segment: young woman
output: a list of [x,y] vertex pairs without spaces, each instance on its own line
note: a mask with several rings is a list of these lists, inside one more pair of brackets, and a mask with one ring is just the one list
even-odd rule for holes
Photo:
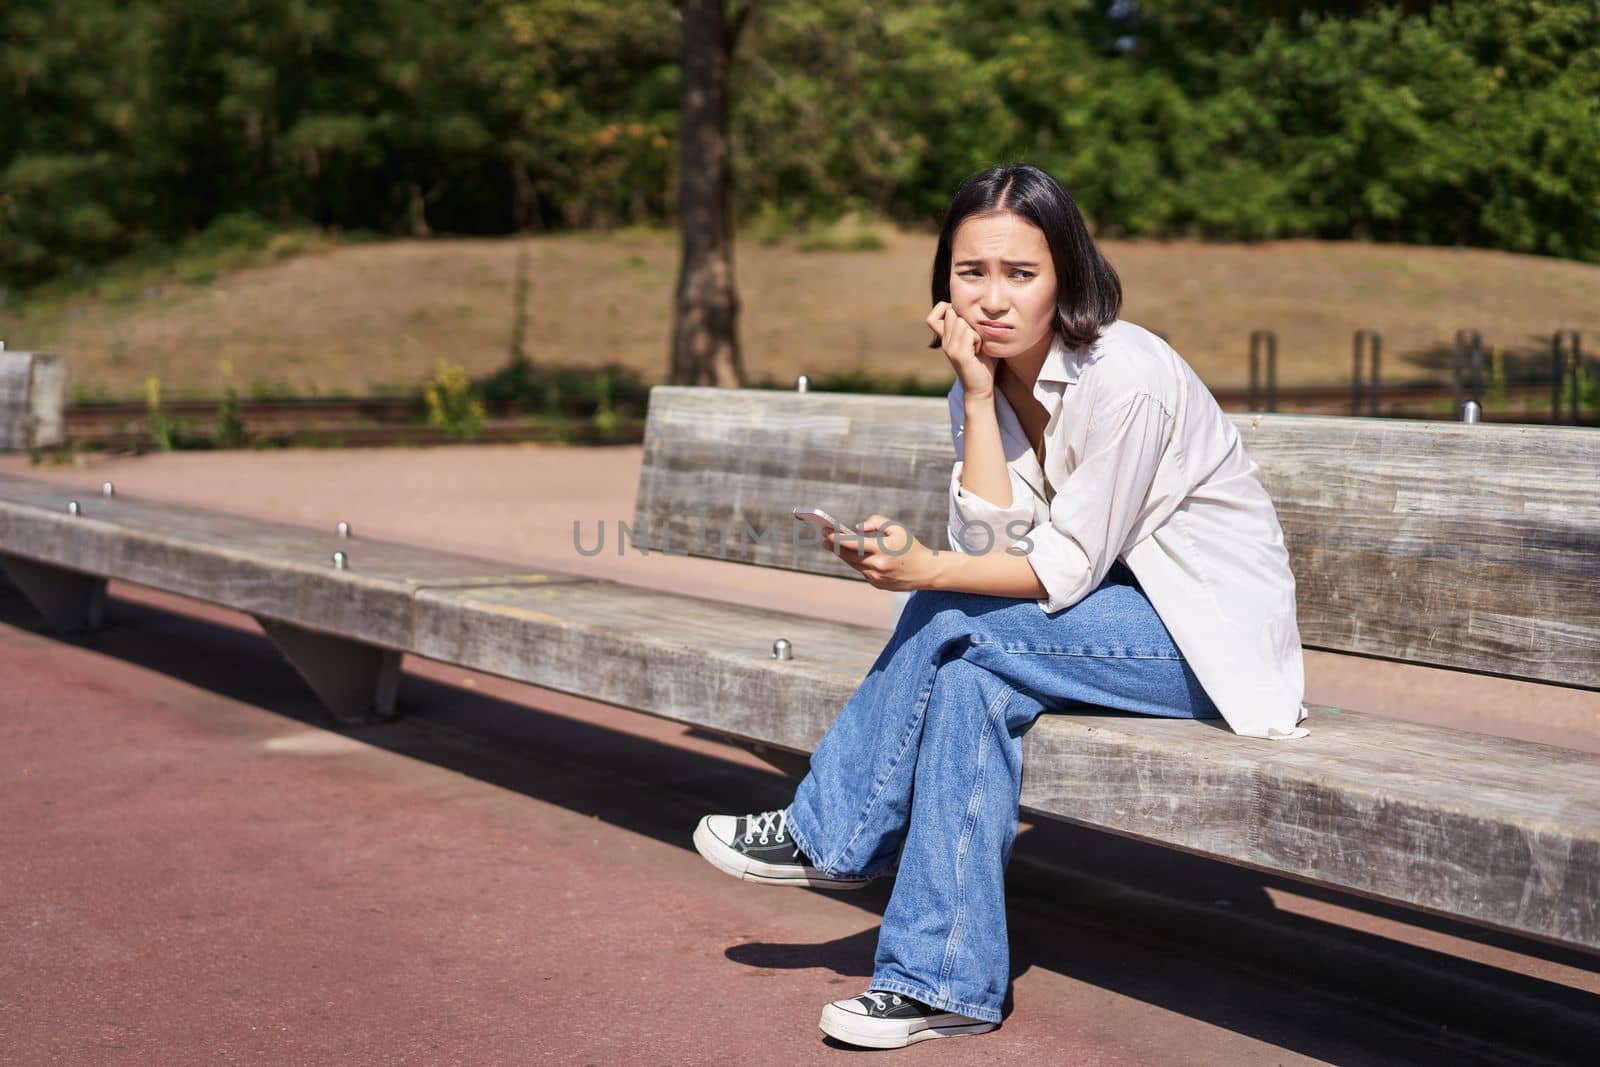
[[949,552],[934,552],[884,515],[870,516],[857,539],[824,535],[828,545],[878,588],[913,591],[886,646],[820,743],[789,807],[753,815],[706,815],[693,835],[698,850],[720,870],[757,883],[848,889],[895,869],[868,993],[824,1006],[820,1028],[842,1042],[880,1048],[995,1028],[1009,979],[1003,876],[1018,825],[1022,734],[1040,713],[1091,707],[1178,718],[1222,718],[1237,734],[1274,739],[1304,736],[1303,677],[1292,574],[1273,507],[1234,428],[1192,370],[1160,337],[1119,318],[1123,291],[1065,190],[1036,166],[1010,165],[978,172],[957,191],[939,237],[932,275],[934,307],[926,320],[957,377],[948,399],[956,458],[950,480]]

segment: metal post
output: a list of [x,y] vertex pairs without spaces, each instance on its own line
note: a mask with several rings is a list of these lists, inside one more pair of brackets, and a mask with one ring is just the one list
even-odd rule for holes
[[802,374],[797,377],[796,382],[796,391],[799,393],[807,393],[809,390],[809,379],[807,375]]
[[1268,330],[1255,330],[1250,334],[1249,359],[1250,375],[1249,410],[1255,412],[1260,410],[1260,379],[1259,352],[1264,346],[1266,357],[1266,411],[1277,412],[1277,383],[1276,376],[1277,354],[1277,342],[1275,332]]
[[1579,393],[1581,361],[1580,337],[1575,329],[1572,334],[1572,343],[1570,364],[1571,390],[1569,405],[1572,423],[1575,427],[1579,423],[1580,405]]
[[1579,417],[1578,372],[1580,361],[1580,333],[1574,329],[1557,330],[1552,339],[1552,395],[1551,424],[1560,424],[1560,395],[1564,380],[1570,376],[1571,395],[1569,404],[1572,424],[1577,426]]
[[1475,401],[1469,400],[1460,405],[1460,420],[1464,423],[1476,423],[1480,421],[1481,413],[1480,405]]
[[1485,376],[1484,369],[1484,348],[1481,339],[1475,339],[1471,355],[1471,365],[1473,400],[1482,406]]
[[1379,373],[1381,350],[1381,336],[1376,329],[1366,328],[1355,331],[1353,339],[1352,415],[1361,415],[1363,354],[1370,356],[1369,385],[1367,391],[1368,415],[1378,416]]
[[1259,380],[1260,372],[1257,345],[1257,338],[1260,331],[1254,331],[1250,336],[1248,360],[1249,377],[1248,396],[1248,411],[1253,413],[1260,411],[1259,398]]
[[1463,376],[1470,369],[1470,399],[1481,406],[1483,386],[1483,345],[1480,332],[1475,329],[1461,329],[1456,332],[1452,354],[1452,399],[1458,410],[1464,399]]

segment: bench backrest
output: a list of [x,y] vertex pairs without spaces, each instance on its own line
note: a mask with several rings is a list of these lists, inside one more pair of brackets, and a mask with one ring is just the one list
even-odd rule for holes
[[[1584,429],[1285,415],[1231,416],[1276,506],[1296,577],[1301,641],[1313,648],[1587,688],[1600,688],[1600,433]],[[948,484],[953,457],[946,401],[938,398],[657,386],[651,393],[632,537],[638,547],[861,580],[856,572],[820,546],[789,513],[794,506],[819,506],[849,523],[877,511],[904,522],[923,543],[947,550]]]

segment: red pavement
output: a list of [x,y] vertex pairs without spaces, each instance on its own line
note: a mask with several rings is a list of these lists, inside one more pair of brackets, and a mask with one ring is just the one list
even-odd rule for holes
[[[17,628],[26,611],[12,596],[0,627],[4,803],[0,835],[0,940],[8,947],[0,967],[0,1030],[9,1063],[669,1063],[783,1061],[837,1056],[814,1027],[821,1003],[864,986],[882,894],[865,903],[740,884],[710,869],[688,845],[693,820],[712,798],[766,800],[776,784],[727,747],[685,736],[683,728],[611,709],[581,719],[504,704],[515,749],[440,721],[407,722],[341,735],[302,722],[316,710],[263,640],[152,614],[114,600],[107,633],[70,643]],[[1271,1044],[1033,967],[1016,984],[1021,1011],[997,1034],[914,1049],[927,1062],[1195,1062],[1274,1063],[1297,1059]],[[434,666],[428,673],[491,692],[519,687]],[[452,690],[408,682],[405,698],[448,702]],[[196,666],[168,674],[185,654]]]
[[[408,658],[400,722],[339,733],[326,728],[309,694],[245,617],[179,599],[115,584],[104,632],[68,640],[47,636],[13,591],[0,597],[0,1063],[802,1063],[859,1054],[826,1043],[814,1026],[822,1002],[864,989],[887,886],[845,896],[743,885],[710,869],[688,843],[695,819],[706,810],[750,810],[782,803],[790,786],[747,754],[662,720]],[[1111,1064],[1517,1061],[1498,1041],[1544,1040],[1600,1007],[1600,968],[1594,960],[1054,824],[1024,831],[1011,874],[1015,1011],[998,1032],[879,1054],[888,1061]],[[311,492],[330,512],[353,483],[330,476]],[[421,539],[345,510],[367,533]],[[281,456],[232,456],[236,478]]]

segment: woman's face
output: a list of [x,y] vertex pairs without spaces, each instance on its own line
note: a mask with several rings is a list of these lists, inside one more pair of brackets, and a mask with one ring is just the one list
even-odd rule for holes
[[1057,282],[1052,258],[1042,230],[1009,210],[971,216],[961,222],[953,235],[950,283],[951,303],[955,311],[983,338],[982,354],[1002,358],[1046,353],[1053,339],[1052,328],[1057,305]]

